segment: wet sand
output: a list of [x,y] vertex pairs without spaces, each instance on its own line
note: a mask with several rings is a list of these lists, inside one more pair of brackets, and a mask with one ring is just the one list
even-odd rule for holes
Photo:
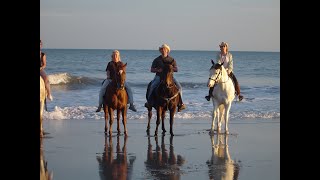
[[104,135],[104,120],[44,120],[44,130],[48,133],[43,140],[43,157],[46,161],[48,170],[52,172],[53,178],[57,180],[72,179],[82,180],[117,179],[172,179],[195,180],[206,179],[275,180],[280,179],[280,120],[266,119],[231,120],[229,127],[230,135],[209,135],[211,121],[199,119],[186,120],[182,119],[175,119],[174,126],[174,137],[170,136],[169,129],[169,120],[165,123],[167,132],[163,137],[160,125],[157,138],[153,136],[155,128],[155,119],[151,123],[150,137],[146,132],[147,122],[140,120],[130,120],[127,125],[128,131],[128,137],[123,135],[123,126],[121,125],[121,135],[117,137],[116,123],[113,124],[113,135],[109,137]]

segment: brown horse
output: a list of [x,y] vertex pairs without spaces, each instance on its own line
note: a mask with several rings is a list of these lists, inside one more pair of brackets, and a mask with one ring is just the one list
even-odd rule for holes
[[124,140],[123,145],[121,151],[120,144],[120,138],[121,137],[117,136],[116,157],[114,157],[114,151],[112,139],[114,137],[110,136],[109,137],[109,143],[106,136],[105,139],[105,147],[104,152],[101,157],[97,155],[97,160],[99,164],[100,174],[99,172],[101,180],[108,180],[106,179],[115,180],[122,180],[131,179],[133,168],[133,164],[136,158],[135,156],[130,156],[128,162],[126,145],[128,136],[124,136]]
[[[165,134],[166,130],[164,124],[165,114],[168,109],[170,112],[170,132],[171,136],[174,136],[173,131],[174,115],[176,111],[176,109],[180,99],[179,93],[179,89],[178,88],[174,82],[173,77],[173,68],[172,64],[165,64],[165,65],[162,72],[160,76],[160,82],[159,87],[155,89],[155,93],[153,93],[152,97],[154,101],[153,106],[157,111],[157,117],[155,135],[156,137],[158,132],[158,127],[160,123],[160,117],[162,121],[162,130],[163,130],[162,134]],[[150,125],[150,121],[152,117],[152,109],[150,106],[148,109],[148,118],[147,133],[149,136]]]
[[146,167],[147,172],[153,176],[152,178],[147,177],[146,179],[165,179],[176,180],[181,179],[181,175],[183,172],[180,168],[183,166],[186,161],[184,157],[179,154],[177,156],[174,151],[173,140],[174,136],[170,136],[170,142],[169,151],[166,147],[166,145],[164,139],[165,135],[162,135],[161,140],[161,148],[158,142],[158,136],[155,136],[155,147],[153,148],[150,140],[150,136],[148,136],[147,160],[144,162]]
[[122,63],[121,63],[114,66],[115,70],[115,74],[114,77],[107,87],[106,92],[104,96],[104,101],[103,106],[105,117],[105,133],[107,133],[108,129],[108,120],[110,116],[109,125],[110,123],[109,132],[110,137],[112,134],[112,126],[114,119],[114,110],[117,110],[117,124],[118,136],[120,133],[120,112],[122,116],[122,120],[124,127],[124,134],[127,135],[127,129],[126,125],[127,121],[127,111],[128,97],[127,93],[125,89],[126,71],[126,69],[127,63],[123,65]]

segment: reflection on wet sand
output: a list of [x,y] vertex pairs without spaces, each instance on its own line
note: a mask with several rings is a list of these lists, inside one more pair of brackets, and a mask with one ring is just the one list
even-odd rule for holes
[[40,180],[52,180],[53,178],[53,173],[48,171],[47,166],[47,161],[45,159],[43,149],[43,138],[40,138]]
[[170,144],[169,153],[168,155],[168,151],[165,146],[164,139],[165,136],[162,136],[161,141],[161,148],[159,147],[158,142],[158,136],[155,136],[155,140],[156,146],[154,150],[150,141],[150,135],[148,138],[148,143],[147,160],[145,161],[145,165],[148,172],[153,178],[151,179],[166,179],[175,180],[180,179],[181,173],[180,167],[185,163],[185,159],[180,155],[176,156],[174,152],[173,139],[174,136],[170,136]]
[[211,136],[212,150],[212,154],[211,159],[207,161],[207,164],[209,168],[209,178],[212,180],[237,180],[238,178],[240,168],[239,164],[238,164],[231,159],[229,152],[228,141],[228,137],[229,135],[219,133],[214,135],[215,136]]
[[109,141],[108,143],[108,138],[106,135],[105,137],[105,148],[102,157],[97,156],[97,160],[99,164],[99,171],[100,179],[103,180],[111,180],[115,179],[118,180],[122,180],[131,179],[133,164],[136,158],[135,156],[130,156],[129,158],[129,162],[128,164],[127,157],[127,152],[126,145],[128,136],[124,136],[124,141],[123,146],[121,152],[120,145],[120,136],[117,136],[116,155],[114,159],[113,143],[112,141],[113,137],[109,136]]

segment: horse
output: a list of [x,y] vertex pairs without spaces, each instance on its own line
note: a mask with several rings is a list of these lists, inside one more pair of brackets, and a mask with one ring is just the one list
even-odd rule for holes
[[40,180],[51,180],[53,179],[53,175],[52,171],[48,171],[47,165],[47,161],[45,159],[43,149],[43,141],[41,137],[40,142]]
[[116,72],[114,77],[107,87],[106,90],[104,97],[103,107],[105,120],[105,134],[107,134],[108,128],[108,119],[110,116],[109,123],[110,125],[109,130],[109,134],[111,137],[112,133],[112,126],[114,119],[114,110],[117,110],[117,125],[118,135],[120,135],[120,112],[122,116],[122,120],[124,127],[124,133],[126,136],[128,132],[126,127],[127,119],[127,111],[128,97],[127,93],[125,89],[126,71],[127,62],[124,66],[121,62],[120,64],[115,65],[115,72]]
[[228,136],[230,135],[224,134],[218,134],[216,137],[212,136],[211,137],[212,151],[212,155],[210,159],[205,163],[208,165],[209,171],[209,179],[216,179],[233,180],[237,180],[239,175],[240,168],[239,164],[234,161],[231,157],[229,151],[228,140]]
[[180,168],[181,167],[185,164],[186,160],[183,156],[179,155],[181,154],[176,155],[174,151],[173,140],[174,136],[170,136],[170,142],[169,151],[166,147],[166,143],[164,141],[164,135],[162,135],[161,140],[161,148],[158,142],[158,136],[154,136],[156,145],[154,149],[153,148],[150,140],[150,136],[148,136],[147,160],[144,163],[146,167],[146,170],[154,177],[148,177],[145,179],[181,179],[181,176],[182,172]]
[[109,136],[109,143],[106,136],[105,139],[105,145],[104,152],[101,157],[99,156],[96,157],[97,160],[99,165],[99,174],[101,179],[104,180],[108,179],[112,180],[116,179],[117,180],[122,180],[131,179],[132,174],[133,170],[133,164],[136,158],[135,156],[130,156],[128,162],[127,154],[127,150],[126,145],[128,136],[124,136],[124,140],[122,148],[122,151],[120,148],[120,136],[117,136],[116,156],[114,159],[114,149],[112,140],[113,136]]
[[[174,82],[173,77],[173,68],[172,64],[168,63],[166,63],[160,76],[160,83],[158,87],[152,95],[153,101],[154,99],[153,107],[156,109],[157,113],[157,117],[155,135],[156,137],[158,132],[158,127],[160,123],[160,118],[162,121],[162,134],[165,134],[166,130],[164,124],[165,114],[168,109],[170,112],[170,132],[171,136],[174,136],[173,131],[174,115],[176,111],[176,109],[180,99],[179,93],[179,89],[178,88]],[[152,107],[148,107],[148,118],[147,133],[149,136],[150,126],[150,121],[152,117]]]
[[228,126],[229,118],[229,112],[233,101],[235,97],[235,89],[233,83],[231,79],[228,75],[226,70],[223,65],[223,62],[222,64],[216,63],[212,60],[211,59],[212,65],[209,71],[209,79],[207,83],[207,87],[211,87],[215,86],[211,95],[212,96],[213,108],[213,112],[211,129],[210,133],[212,133],[213,135],[216,117],[218,119],[217,126],[218,126],[217,131],[219,134],[221,131],[221,124],[224,119],[225,125],[225,134],[229,134]]
[[43,123],[43,114],[45,106],[46,101],[47,91],[46,93],[45,83],[42,77],[40,75],[40,137],[43,137],[44,135],[43,126],[42,121]]

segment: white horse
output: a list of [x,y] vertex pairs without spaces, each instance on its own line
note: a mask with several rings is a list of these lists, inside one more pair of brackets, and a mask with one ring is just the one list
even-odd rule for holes
[[44,135],[42,122],[43,120],[43,115],[45,103],[45,101],[47,94],[45,86],[45,83],[42,77],[40,75],[40,137],[44,137],[42,136]]
[[224,67],[223,64],[215,63],[211,60],[212,64],[213,64],[209,71],[210,72],[209,79],[207,85],[208,87],[212,87],[215,86],[211,95],[212,96],[213,108],[213,112],[211,130],[212,135],[214,131],[215,122],[216,118],[218,119],[217,126],[218,126],[217,131],[219,134],[221,131],[221,124],[224,119],[225,121],[225,134],[229,134],[228,126],[229,116],[229,112],[233,101],[235,97],[235,89],[232,80],[228,75],[227,72]]
[[210,159],[206,162],[209,168],[209,175],[210,179],[229,180],[237,180],[239,175],[240,167],[238,163],[231,158],[229,151],[228,140],[228,136],[230,135],[223,134],[219,134],[215,137],[211,135],[212,151],[212,155]]

